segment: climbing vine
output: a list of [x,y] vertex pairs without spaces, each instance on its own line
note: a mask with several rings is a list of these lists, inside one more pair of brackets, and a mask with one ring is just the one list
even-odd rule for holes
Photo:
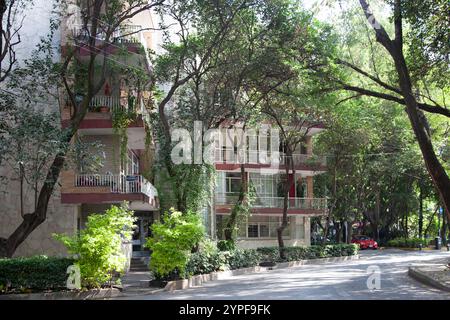
[[123,108],[119,108],[113,112],[112,123],[114,133],[119,136],[120,144],[120,158],[123,163],[126,158],[128,150],[127,148],[128,140],[127,129],[131,122],[133,118],[131,113],[127,111]]

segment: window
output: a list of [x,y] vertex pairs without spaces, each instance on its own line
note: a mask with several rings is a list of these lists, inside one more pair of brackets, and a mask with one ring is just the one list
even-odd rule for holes
[[259,231],[258,233],[259,225],[257,224],[249,224],[247,228],[248,230],[248,238],[258,238],[259,236]]
[[307,183],[306,178],[302,178],[302,180],[300,184],[297,180],[296,192],[296,196],[300,198],[307,198]]
[[225,191],[226,193],[237,194],[235,195],[239,194],[241,186],[241,174],[239,173],[227,173],[226,176],[226,187]]
[[[242,239],[249,238],[256,238],[277,239],[277,230],[281,223],[281,217],[277,216],[255,216],[253,217],[249,217],[247,221],[244,222],[239,226],[238,237]],[[283,237],[290,238],[290,219],[288,216],[288,226],[283,232]]]

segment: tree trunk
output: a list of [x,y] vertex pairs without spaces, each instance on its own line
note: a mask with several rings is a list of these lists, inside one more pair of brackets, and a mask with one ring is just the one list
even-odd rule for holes
[[[61,171],[65,162],[66,155],[66,151],[57,154],[54,159],[48,170],[44,183],[40,189],[36,208],[33,213],[25,214],[20,224],[8,238],[0,238],[0,257],[12,257],[19,245],[22,244],[33,231],[46,220],[48,204],[58,180]],[[99,91],[105,80],[104,74],[97,84],[94,81],[94,76],[96,69],[95,61],[98,55],[96,48],[95,50],[96,41],[94,36],[89,41],[89,47],[91,51],[87,77],[87,92],[85,97],[81,103],[77,106],[76,111],[71,120],[64,137],[60,140],[62,144],[70,143],[78,129],[87,112],[89,103],[95,94]],[[92,18],[93,22],[91,28],[92,33],[97,34],[97,26],[103,1],[96,1]],[[66,62],[70,62],[68,57]]]
[[60,172],[63,166],[65,157],[61,155],[56,156],[46,177],[46,183],[44,183],[39,195],[37,207],[34,213],[24,215],[22,222],[10,236],[6,239],[0,239],[0,257],[6,257],[11,258],[18,247],[36,228],[46,220],[47,209],[49,200],[51,196]]
[[418,225],[419,231],[418,229],[419,237],[420,238],[422,238],[423,232],[423,190],[422,186],[420,186],[419,199],[419,210]]
[[239,216],[241,206],[243,205],[246,199],[246,195],[248,191],[248,184],[244,164],[241,164],[241,186],[238,200],[237,201],[232,210],[225,229],[224,232],[225,240],[233,241],[233,232],[236,228],[238,220],[238,214]]
[[425,116],[422,111],[418,109],[418,103],[413,93],[410,75],[403,53],[403,36],[402,23],[401,0],[395,0],[394,7],[395,40],[391,40],[383,27],[375,24],[375,20],[373,15],[366,0],[359,0],[368,21],[373,27],[376,34],[376,38],[379,43],[384,46],[391,56],[394,62],[398,77],[400,87],[405,103],[408,116],[415,135],[422,153],[423,158],[434,185],[438,192],[443,203],[447,218],[450,218],[450,180],[444,168],[438,159],[434,150],[429,132],[425,123]]
[[[286,259],[284,242],[282,234],[284,230],[288,227],[287,215],[288,209],[289,193],[292,186],[295,182],[295,172],[294,163],[292,157],[292,151],[287,147],[286,154],[286,160],[285,171],[286,177],[284,195],[283,204],[283,208],[282,223],[277,229],[277,236],[279,248],[280,257],[283,261]],[[292,179],[289,179],[289,168],[293,169],[292,170]]]

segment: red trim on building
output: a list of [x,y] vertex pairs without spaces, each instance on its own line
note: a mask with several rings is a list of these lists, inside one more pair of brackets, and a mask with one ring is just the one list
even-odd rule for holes
[[[108,129],[112,128],[112,119],[84,119],[80,124],[79,130],[80,129],[91,129],[95,128],[104,129]],[[144,123],[141,117],[139,117],[139,118],[131,123],[130,123],[129,127],[131,128],[135,127],[139,128],[144,127]],[[68,127],[70,120],[63,120],[62,123],[62,127],[64,128]]]
[[[318,215],[321,214],[325,214],[325,210],[305,209],[288,209],[288,214],[291,215],[301,215],[314,214]],[[283,209],[281,208],[252,208],[251,211],[254,214],[271,214],[282,215],[283,213]],[[231,210],[231,208],[216,208],[215,210],[216,214],[230,214]]]
[[[240,164],[230,163],[215,163],[215,166],[216,170],[227,171],[234,171],[238,169],[240,169]],[[295,165],[295,169],[297,170],[316,171],[326,171],[326,167],[324,166],[318,166],[303,164],[299,165]],[[261,169],[267,168],[268,169],[272,169],[271,165],[259,164],[244,164],[245,169],[246,168]],[[285,166],[283,165],[279,165],[277,169],[284,171],[285,170]]]
[[107,203],[127,201],[142,201],[147,203],[151,203],[149,197],[143,194],[139,193],[130,194],[100,193],[61,193],[61,203],[71,204],[92,203],[92,204],[99,203]]

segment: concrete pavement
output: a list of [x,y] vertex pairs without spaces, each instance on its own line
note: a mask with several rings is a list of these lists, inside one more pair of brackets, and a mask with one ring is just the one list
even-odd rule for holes
[[[360,260],[318,265],[308,265],[292,268],[275,270],[254,274],[238,276],[228,279],[209,282],[200,287],[172,292],[165,292],[152,295],[147,295],[119,298],[123,299],[159,300],[174,299],[186,299],[213,300],[218,299],[273,300],[277,299],[288,300],[321,300],[402,299],[441,299],[450,300],[450,293],[426,286],[409,277],[407,273],[409,266],[417,266],[430,263],[438,263],[450,260],[450,252],[422,251],[405,251],[392,249],[379,251],[362,251]],[[379,270],[380,289],[369,290],[367,284],[369,279],[369,285],[376,287],[377,283],[377,270]],[[372,271],[368,274],[368,268]]]

